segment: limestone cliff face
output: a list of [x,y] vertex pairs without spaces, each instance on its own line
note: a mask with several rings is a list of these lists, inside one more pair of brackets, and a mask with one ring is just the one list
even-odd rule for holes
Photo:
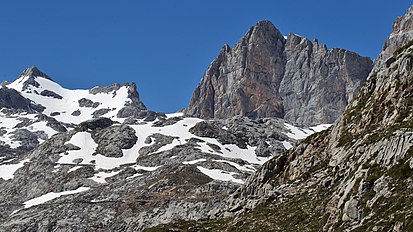
[[310,125],[334,122],[342,113],[346,106],[368,75],[371,69],[371,60],[365,57],[361,57],[357,54],[343,49],[335,49],[328,50],[325,45],[319,44],[316,39],[313,44],[307,39],[296,35],[290,34],[287,39],[285,50],[285,55],[287,59],[284,76],[279,89],[279,92],[283,100],[285,111],[284,119],[293,123],[301,125]]
[[282,100],[278,93],[278,89],[283,76],[286,60],[283,51],[285,44],[285,40],[281,33],[268,21],[263,21],[250,29],[246,34],[232,49],[227,44],[222,48],[218,56],[210,65],[199,85],[194,92],[191,100],[190,107],[187,109],[186,114],[203,118],[228,118],[237,115],[245,115],[255,117],[284,117],[284,111],[282,105]]
[[317,41],[313,43],[302,37],[292,34],[286,38],[268,21],[262,21],[253,27],[231,49],[227,44],[222,48],[218,56],[208,68],[198,87],[194,91],[189,107],[184,111],[187,115],[205,118],[226,118],[238,115],[248,116],[252,118],[275,117],[284,118],[293,123],[303,125],[311,125],[323,123],[332,123],[341,113],[355,92],[371,70],[371,63],[370,59],[342,49],[336,49],[328,50],[325,45],[320,45]]

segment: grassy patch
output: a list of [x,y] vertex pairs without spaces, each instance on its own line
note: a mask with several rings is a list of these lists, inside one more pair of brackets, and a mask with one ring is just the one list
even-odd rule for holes
[[164,231],[180,231],[184,232],[201,231],[224,231],[228,232],[251,231],[269,232],[276,231],[290,232],[294,231],[319,231],[327,221],[323,208],[331,193],[321,187],[310,192],[298,194],[287,198],[284,202],[275,202],[263,204],[258,206],[252,210],[237,217],[221,219],[220,220],[180,221],[143,230],[147,232]]

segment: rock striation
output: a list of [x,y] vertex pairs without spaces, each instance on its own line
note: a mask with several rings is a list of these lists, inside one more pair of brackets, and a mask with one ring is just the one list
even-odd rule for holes
[[369,73],[372,67],[371,59],[343,49],[334,49],[328,50],[326,46],[316,41],[312,42],[305,38],[291,33],[285,38],[275,26],[269,21],[263,21],[258,23],[253,27],[231,48],[227,44],[222,48],[217,57],[209,66],[200,83],[193,93],[189,106],[185,111],[185,115],[209,119],[215,118],[222,119],[240,115],[255,118],[274,117],[283,118],[291,123],[306,126],[325,123],[332,123],[340,115]]

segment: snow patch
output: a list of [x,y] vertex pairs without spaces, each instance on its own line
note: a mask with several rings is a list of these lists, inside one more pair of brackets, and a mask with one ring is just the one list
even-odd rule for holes
[[291,132],[286,133],[287,136],[294,139],[299,140],[301,140],[317,132],[319,132],[327,129],[333,125],[334,124],[322,124],[308,128],[302,129],[304,128],[299,128],[287,123],[284,123],[285,127]]
[[178,112],[174,113],[166,114],[167,119],[168,118],[179,117],[181,117],[185,115],[181,112]]
[[286,133],[287,136],[296,140],[301,140],[305,138],[314,133],[314,131],[312,130],[306,129],[302,129],[294,126],[287,123],[284,123],[285,127],[291,132]]
[[191,161],[185,161],[181,163],[187,165],[195,164],[200,162],[204,162],[207,160],[203,158],[201,159],[199,159]]
[[138,173],[135,174],[126,178],[127,179],[132,179],[136,177],[142,176],[144,174]]
[[235,183],[243,184],[244,182],[243,180],[234,178],[233,175],[237,174],[238,173],[230,172],[226,172],[222,170],[216,169],[209,169],[199,166],[196,167],[204,174],[215,180],[226,181],[231,181]]
[[227,163],[233,166],[239,170],[245,171],[248,172],[255,172],[256,170],[255,168],[250,165],[248,165],[242,166],[234,162],[229,161],[225,160],[214,160],[214,161],[223,163]]
[[105,184],[103,183],[107,183],[105,179],[109,177],[111,177],[117,175],[120,171],[105,172],[103,171],[101,172],[97,172],[99,173],[94,174],[94,176],[87,179],[90,179],[98,183]]
[[322,124],[315,126],[309,128],[311,129],[315,131],[315,132],[319,132],[327,129],[333,125],[334,124]]
[[68,173],[75,171],[83,167],[84,166],[77,166],[70,168],[68,171]]
[[16,164],[6,164],[0,165],[0,178],[4,178],[2,179],[7,180],[14,178],[14,174],[19,168],[23,167],[26,162],[29,162],[29,159],[25,159]]
[[282,141],[282,143],[285,149],[288,150],[292,148],[293,147],[290,142],[286,141]]
[[37,205],[44,204],[44,203],[57,198],[61,196],[68,195],[70,195],[86,191],[90,189],[89,187],[80,187],[74,190],[67,191],[55,193],[56,192],[50,192],[43,195],[39,197],[34,198],[23,203],[24,204],[24,208],[29,208]]

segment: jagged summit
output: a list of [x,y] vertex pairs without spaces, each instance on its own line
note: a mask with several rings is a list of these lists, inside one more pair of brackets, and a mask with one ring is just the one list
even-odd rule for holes
[[326,45],[320,43],[316,40],[312,42],[304,37],[294,34],[290,34],[285,38],[279,30],[269,21],[262,21],[250,28],[247,32],[232,48],[224,46],[215,60],[211,63],[198,86],[195,90],[185,114],[206,119],[216,118],[223,119],[239,115],[255,118],[276,117],[285,119],[293,124],[306,126],[334,122],[341,114],[343,110],[368,75],[372,67],[372,61],[367,57],[362,57],[355,53],[342,49],[335,49],[328,50]]
[[281,117],[285,114],[281,106],[281,99],[277,94],[277,90],[283,74],[284,59],[283,50],[285,39],[270,21],[262,21],[253,27],[230,49],[227,45],[221,50],[218,56],[209,66],[200,84],[194,92],[189,106],[185,112],[187,115],[205,118],[229,118],[236,115],[244,115],[254,117]]
[[249,30],[244,37],[253,40],[254,42],[258,42],[262,39],[276,39],[285,40],[284,36],[281,33],[275,26],[273,23],[267,20],[265,20],[259,22],[255,25],[249,29]]
[[37,67],[33,66],[31,66],[22,72],[17,79],[21,78],[22,77],[41,77],[45,78],[49,80],[52,80],[51,77],[46,74],[38,69]]

